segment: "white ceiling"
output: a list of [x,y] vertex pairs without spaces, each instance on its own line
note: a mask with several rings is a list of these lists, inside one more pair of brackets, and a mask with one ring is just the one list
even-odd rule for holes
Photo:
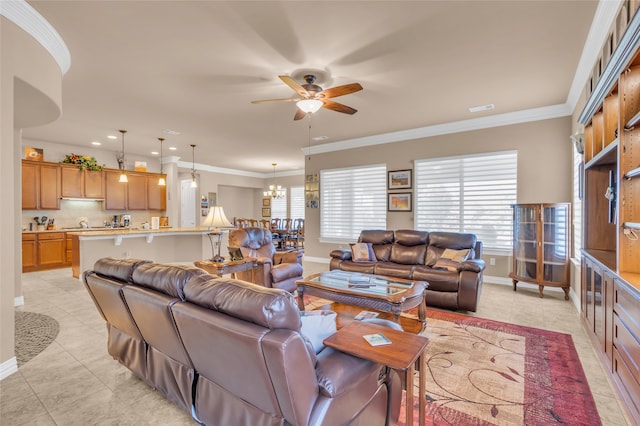
[[[311,137],[326,135],[327,140],[310,143],[314,146],[396,132],[539,108],[566,105],[576,87],[582,89],[588,76],[577,71],[598,3],[593,1],[286,1],[28,1],[57,30],[71,51],[71,67],[63,80],[63,115],[52,124],[23,130],[25,138],[89,147],[92,141],[102,142],[101,148],[120,150],[119,129],[127,129],[126,151],[148,156],[159,148],[158,137],[165,137],[165,155],[177,155],[190,162],[192,144],[196,144],[196,164],[270,174],[274,161],[279,171],[304,169],[303,149],[309,146],[309,120],[292,121],[296,108],[294,102],[254,105],[251,100],[294,97],[295,93],[277,78],[281,73],[299,78],[309,69],[321,71],[328,79],[317,83],[326,88],[359,81],[364,91],[333,99],[359,110],[354,116],[323,109],[311,119]],[[495,103],[495,110],[471,113],[469,107]],[[167,129],[180,132],[179,137],[164,134]],[[107,139],[108,135],[119,135],[115,141]],[[178,147],[176,152],[167,151],[168,146]]]

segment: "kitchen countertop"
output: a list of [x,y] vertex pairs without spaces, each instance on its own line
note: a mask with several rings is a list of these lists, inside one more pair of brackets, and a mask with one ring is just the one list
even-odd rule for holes
[[113,235],[144,234],[154,233],[153,234],[173,232],[188,233],[207,233],[211,231],[208,229],[199,227],[187,228],[163,227],[159,229],[122,228],[76,228],[58,228],[51,230],[44,230],[22,231],[23,234],[51,233],[56,232],[64,232],[72,235],[85,236],[106,236]]

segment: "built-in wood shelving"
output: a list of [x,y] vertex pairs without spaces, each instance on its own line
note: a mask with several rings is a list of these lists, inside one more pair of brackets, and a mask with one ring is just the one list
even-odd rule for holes
[[640,223],[634,222],[624,222],[623,224],[623,228],[628,229],[640,229]]
[[585,169],[587,169],[596,166],[611,164],[615,164],[617,161],[617,150],[619,142],[618,137],[614,141],[609,144],[601,151],[596,155],[585,165]]
[[631,170],[624,175],[624,177],[627,179],[631,179],[640,176],[640,167],[638,167],[636,168]]
[[640,111],[639,111],[626,123],[625,128],[625,130],[630,130],[634,128],[640,121]]

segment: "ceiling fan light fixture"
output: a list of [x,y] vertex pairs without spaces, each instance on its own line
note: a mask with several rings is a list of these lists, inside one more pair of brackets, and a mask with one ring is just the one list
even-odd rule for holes
[[191,144],[192,152],[192,168],[191,175],[192,179],[191,184],[191,188],[197,188],[198,186],[195,173],[196,172],[195,165],[195,149],[196,145],[195,144]]
[[296,102],[297,107],[301,110],[306,113],[314,113],[318,111],[323,105],[323,101],[316,99],[304,99]]

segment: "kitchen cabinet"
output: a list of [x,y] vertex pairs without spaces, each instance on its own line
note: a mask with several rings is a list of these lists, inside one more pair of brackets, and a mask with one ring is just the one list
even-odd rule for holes
[[147,178],[146,173],[134,172],[126,172],[128,180],[127,183],[118,182],[122,171],[116,170],[104,170],[105,192],[105,210],[147,210]]
[[161,176],[165,178],[166,182],[166,175],[162,174],[147,174],[147,210],[162,211],[166,210],[166,185],[162,186],[158,185],[158,181]]
[[539,284],[539,296],[543,298],[543,290],[545,286],[558,287],[562,288],[565,294],[565,300],[569,300],[570,278],[570,223],[571,211],[569,203],[550,203],[546,204],[521,204],[513,205],[513,272],[509,275],[512,279],[514,292],[517,288],[517,283],[521,281]]
[[60,165],[61,173],[61,196],[64,198],[73,198],[104,199],[103,171],[99,171],[81,170],[77,165]]
[[60,210],[61,185],[60,168],[57,163],[35,162],[36,161],[22,160],[22,210]]
[[66,267],[71,265],[68,255],[66,233],[62,232],[41,232],[37,233],[22,233],[22,271],[27,272]]

